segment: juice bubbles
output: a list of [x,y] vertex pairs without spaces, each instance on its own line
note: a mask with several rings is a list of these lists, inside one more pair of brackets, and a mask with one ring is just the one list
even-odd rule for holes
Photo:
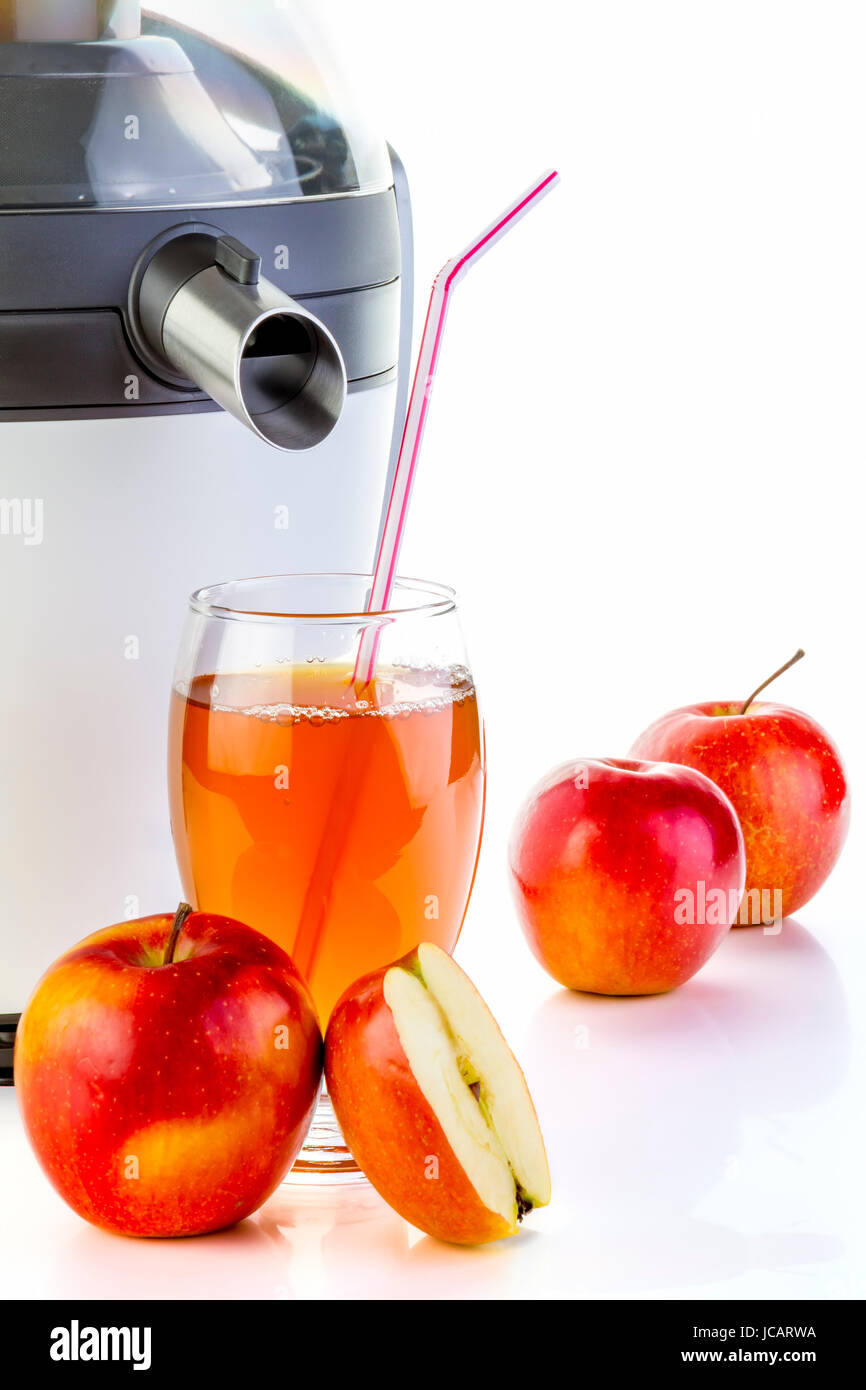
[[359,695],[348,667],[310,664],[239,674],[197,676],[186,693],[172,695],[170,750],[172,825],[185,894],[198,909],[236,917],[277,941],[291,956],[310,984],[323,1027],[340,993],[362,975],[402,956],[426,939],[452,951],[463,923],[476,867],[483,818],[484,776],[481,730],[475,689],[467,669],[423,670],[384,667]]

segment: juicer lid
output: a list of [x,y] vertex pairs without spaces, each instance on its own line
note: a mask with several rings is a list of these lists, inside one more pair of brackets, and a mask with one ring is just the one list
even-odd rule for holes
[[381,192],[393,183],[386,142],[371,128],[344,75],[338,71],[307,0],[156,0],[151,6],[134,0],[0,0],[0,210],[209,207]]

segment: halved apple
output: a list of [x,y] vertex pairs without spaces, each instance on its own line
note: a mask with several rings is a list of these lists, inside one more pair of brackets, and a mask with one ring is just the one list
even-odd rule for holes
[[383,1198],[410,1223],[445,1242],[479,1245],[515,1233],[525,1213],[550,1201],[550,1178],[543,1140],[525,1078],[487,1006],[465,973],[436,945],[424,944],[401,961],[360,980],[342,996],[331,1017],[326,1038],[326,1085],[345,1139],[360,1167]]

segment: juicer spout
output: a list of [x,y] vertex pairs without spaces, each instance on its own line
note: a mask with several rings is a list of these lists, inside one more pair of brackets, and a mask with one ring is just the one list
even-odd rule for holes
[[174,375],[196,385],[265,442],[284,451],[305,451],[328,438],[341,416],[347,392],[347,373],[339,346],[324,323],[260,275],[260,257],[233,237],[192,231],[172,238],[150,259],[133,294],[136,319],[149,349]]

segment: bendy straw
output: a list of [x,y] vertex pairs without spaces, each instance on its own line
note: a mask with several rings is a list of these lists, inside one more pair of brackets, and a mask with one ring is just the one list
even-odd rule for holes
[[[373,582],[367,604],[368,613],[386,612],[391,599],[429,407],[453,290],[467,272],[508,232],[558,184],[559,174],[550,170],[538,180],[459,255],[448,261],[434,282],[399,455],[387,507],[386,517],[375,562]],[[380,630],[372,624],[363,631],[354,674],[355,681],[367,685],[372,679],[376,662]]]

